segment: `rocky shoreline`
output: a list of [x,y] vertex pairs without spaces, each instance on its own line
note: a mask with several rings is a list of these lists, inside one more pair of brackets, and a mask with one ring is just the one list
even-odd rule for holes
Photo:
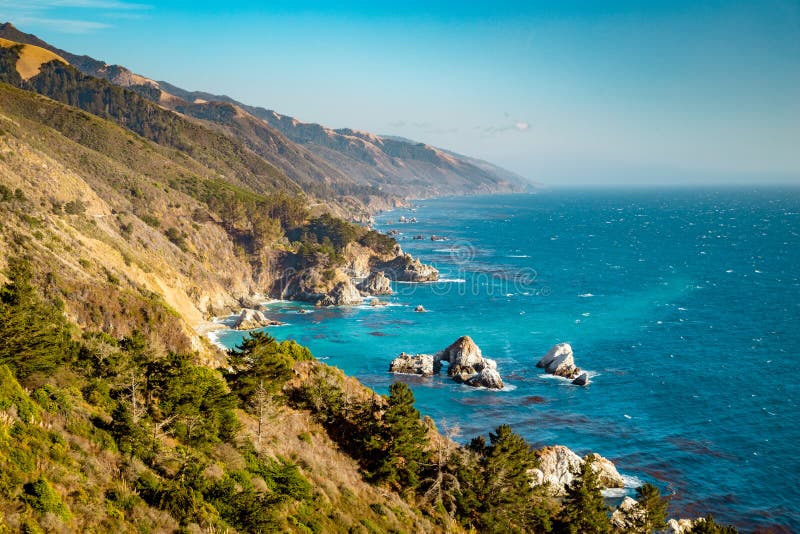
[[320,306],[342,306],[363,304],[364,298],[392,294],[391,281],[416,283],[435,282],[439,277],[439,271],[434,267],[423,263],[409,254],[404,253],[398,244],[391,254],[381,255],[370,249],[356,244],[347,245],[344,254],[344,263],[341,267],[324,268],[324,264],[295,271],[290,271],[280,279],[278,285],[272,293],[282,299],[304,301]]

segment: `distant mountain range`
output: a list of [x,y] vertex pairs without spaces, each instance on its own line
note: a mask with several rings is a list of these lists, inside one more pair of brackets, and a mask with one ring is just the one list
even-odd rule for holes
[[331,129],[319,124],[302,122],[274,111],[245,104],[226,96],[197,91],[188,91],[164,81],[156,81],[135,73],[122,66],[109,64],[85,55],[80,56],[58,48],[33,35],[22,32],[10,23],[0,24],[0,38],[41,47],[55,53],[83,73],[131,90],[167,109],[178,112],[241,142],[249,149],[273,165],[304,190],[325,194],[323,190],[331,190],[338,196],[352,196],[372,208],[388,206],[401,200],[439,196],[531,191],[537,186],[533,182],[490,163],[403,138],[379,135],[352,129]]

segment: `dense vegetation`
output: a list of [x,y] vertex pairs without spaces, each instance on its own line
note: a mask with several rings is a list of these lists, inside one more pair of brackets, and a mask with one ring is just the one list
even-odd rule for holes
[[[236,285],[218,266],[261,269],[279,252],[305,266],[338,264],[346,247],[355,242],[383,256],[394,252],[395,240],[311,208],[307,197],[290,180],[234,140],[164,110],[136,94],[51,63],[28,84],[13,69],[16,49],[0,49],[0,80],[46,94],[92,114],[1,84],[0,105],[3,109],[1,162],[13,185],[0,184],[0,244],[7,257],[7,282],[0,291],[0,531],[189,531],[383,532],[475,529],[488,532],[607,532],[612,527],[592,471],[579,473],[562,504],[528,483],[527,471],[538,464],[533,449],[507,425],[462,447],[442,436],[415,410],[413,392],[403,383],[393,385],[388,396],[377,395],[313,358],[307,348],[256,333],[224,357],[220,370],[202,365],[178,312],[165,302],[166,291],[149,277],[168,279],[178,271],[188,281]],[[666,504],[656,488],[644,486],[637,499],[648,512],[629,531],[648,532],[662,524]],[[725,532],[708,517],[698,532]],[[202,296],[202,290],[192,286],[185,294]],[[289,420],[300,420],[299,431],[290,430]],[[29,255],[30,261],[13,258],[12,254]]]
[[[13,528],[26,531],[87,529],[128,530],[235,529],[246,533],[285,530],[320,532],[338,528],[304,470],[289,458],[265,454],[262,439],[267,412],[286,404],[309,411],[337,444],[360,464],[364,479],[402,495],[443,529],[473,528],[483,532],[611,532],[609,517],[590,463],[583,464],[562,505],[528,483],[527,471],[538,464],[532,448],[506,425],[459,448],[441,436],[416,411],[412,392],[403,382],[392,385],[388,398],[351,390],[340,371],[316,362],[307,349],[291,341],[279,342],[267,334],[255,333],[229,354],[229,366],[222,373],[194,363],[191,354],[163,353],[152,346],[139,333],[117,339],[103,333],[79,332],[58,313],[57,303],[45,301],[33,287],[30,265],[15,259],[0,294],[0,474],[0,519]],[[665,500],[650,486],[640,489],[639,502],[652,513],[634,532],[648,532],[663,523]],[[694,532],[730,532],[707,518]],[[381,517],[381,504],[369,509]]]

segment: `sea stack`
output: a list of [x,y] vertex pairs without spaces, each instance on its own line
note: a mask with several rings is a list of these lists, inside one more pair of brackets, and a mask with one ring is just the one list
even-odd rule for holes
[[[572,347],[567,343],[559,343],[551,348],[538,362],[536,366],[544,369],[546,373],[570,379],[577,379],[581,374],[581,370],[575,364]],[[588,375],[585,382],[588,384]]]
[[446,348],[433,355],[422,354],[412,355],[402,353],[391,362],[389,368],[390,372],[428,376],[439,373],[443,362],[448,362],[448,375],[456,382],[475,387],[482,387],[490,389],[503,389],[504,385],[501,376],[497,370],[497,363],[492,359],[484,358],[480,349],[469,336],[462,336]]

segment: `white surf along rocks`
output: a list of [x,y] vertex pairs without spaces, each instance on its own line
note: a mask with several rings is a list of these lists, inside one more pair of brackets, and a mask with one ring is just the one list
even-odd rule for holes
[[432,355],[428,354],[419,354],[413,355],[402,353],[390,363],[389,372],[430,376],[440,373],[443,361],[448,363],[447,373],[454,381],[474,387],[483,387],[491,389],[502,389],[504,384],[498,371],[496,362],[483,356],[481,350],[469,336],[462,336],[446,348]]

